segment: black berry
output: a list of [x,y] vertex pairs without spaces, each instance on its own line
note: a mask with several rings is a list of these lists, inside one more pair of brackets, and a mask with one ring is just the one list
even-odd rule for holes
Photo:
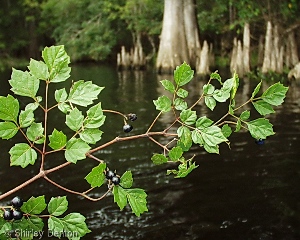
[[13,211],[10,209],[5,209],[3,215],[4,220],[12,220],[13,218]]
[[15,197],[11,200],[11,202],[12,206],[16,208],[20,208],[23,204],[23,202],[21,198],[17,196]]
[[255,140],[256,144],[261,145],[262,145],[266,142],[265,141],[264,139],[259,139]]
[[106,171],[106,178],[110,180],[116,175],[114,172],[109,170],[110,171]]
[[116,176],[114,176],[114,178],[113,176],[111,180],[114,185],[119,185],[120,181],[120,177]]
[[130,113],[127,115],[129,120],[132,121],[138,120],[137,119],[137,115],[133,113]]
[[15,210],[13,212],[13,216],[14,220],[19,220],[23,217],[23,213],[21,211]]
[[123,130],[125,133],[129,133],[133,128],[134,127],[128,124],[126,124],[123,126]]

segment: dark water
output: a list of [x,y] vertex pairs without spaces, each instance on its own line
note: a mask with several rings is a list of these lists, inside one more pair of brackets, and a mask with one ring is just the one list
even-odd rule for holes
[[[120,174],[127,170],[132,170],[134,178],[134,187],[144,188],[148,195],[148,204],[149,212],[138,218],[127,208],[120,212],[111,195],[99,202],[94,203],[72,195],[68,195],[70,211],[78,211],[87,217],[88,226],[93,231],[83,239],[194,239],[209,240],[230,239],[293,240],[300,239],[300,87],[293,83],[283,106],[276,109],[276,114],[269,117],[277,134],[267,139],[265,146],[257,146],[248,133],[241,132],[230,137],[231,149],[221,144],[220,155],[208,154],[196,147],[192,148],[190,155],[197,154],[195,159],[199,167],[184,179],[175,179],[165,174],[168,165],[154,166],[150,160],[153,152],[161,152],[160,148],[147,139],[142,139],[114,144],[96,153],[97,158],[105,159],[109,167],[116,170]],[[72,71],[73,80],[85,79],[105,87],[98,100],[102,102],[103,109],[119,110],[125,113],[134,112],[138,115],[138,120],[133,123],[135,129],[128,135],[144,133],[157,113],[151,101],[164,93],[159,83],[162,79],[171,79],[171,76],[158,76],[153,72],[138,72],[119,75],[113,68],[102,66],[73,66]],[[38,172],[38,166],[31,166],[24,170],[18,167],[9,168],[9,150],[15,142],[1,140],[0,189],[2,193],[12,188]],[[83,178],[97,164],[93,161],[88,159],[48,176],[73,190],[84,191],[89,187]],[[18,193],[25,199],[31,196],[45,195],[48,200],[51,196],[66,195],[63,191],[57,189],[43,180],[39,180]],[[101,144],[118,136],[127,136],[122,130],[123,121],[120,117],[107,113],[107,121],[102,129],[104,133]],[[249,80],[244,80],[236,98],[241,103],[248,99],[257,83]],[[215,120],[227,109],[225,105],[219,106],[213,114],[204,105],[197,105],[197,111]],[[196,78],[188,87],[191,92],[189,102],[195,101],[205,82]],[[50,126],[64,131],[64,116],[53,110]],[[10,77],[10,72],[0,74],[1,84],[1,96],[9,93],[7,81]],[[161,130],[172,121],[168,115],[163,115],[154,129]],[[53,159],[47,160],[47,167],[53,166],[62,161],[60,155],[53,155]],[[103,186],[94,196],[99,196],[107,190]],[[16,140],[23,141],[21,135],[17,135]],[[28,99],[22,98],[23,105]],[[268,83],[264,83],[264,88],[268,87]],[[64,85],[59,83],[60,89]],[[164,141],[163,137],[157,140]]]

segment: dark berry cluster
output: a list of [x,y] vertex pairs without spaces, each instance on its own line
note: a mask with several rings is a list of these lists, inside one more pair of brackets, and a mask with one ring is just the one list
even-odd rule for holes
[[255,143],[259,145],[263,145],[265,143],[265,139],[257,139],[256,138]]
[[[129,133],[131,130],[132,132],[133,126],[129,124],[125,121],[124,122],[123,130],[125,133]],[[127,117],[130,121],[134,122],[133,121],[137,120],[137,115],[134,113],[129,113],[128,115],[127,113]]]
[[127,113],[127,116],[130,121],[134,121],[137,120],[137,115],[133,113],[129,113],[128,115]]
[[23,215],[23,213],[20,209],[20,208],[23,204],[23,202],[21,198],[17,196],[11,200],[11,203],[12,207],[6,208],[4,208],[3,216],[4,220],[8,220],[9,221],[15,219],[13,220],[18,220],[22,219]]
[[106,179],[110,180],[114,185],[119,185],[120,181],[120,177],[117,175],[116,174],[116,173],[108,169],[107,169],[105,173]]

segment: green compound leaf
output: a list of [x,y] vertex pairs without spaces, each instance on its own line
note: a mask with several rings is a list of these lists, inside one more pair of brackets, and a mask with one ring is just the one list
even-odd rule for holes
[[59,216],[63,214],[68,208],[68,202],[66,196],[60,197],[61,196],[57,197],[52,197],[49,202],[48,205],[48,210],[49,214],[53,215],[54,216]]
[[0,119],[6,121],[10,121],[17,122],[18,115],[19,111],[19,103],[17,99],[10,95],[6,96],[8,97],[0,96]]
[[26,134],[29,140],[33,141],[35,143],[40,144],[44,143],[45,139],[44,133],[44,129],[42,125],[42,123],[37,123],[33,122],[29,128],[27,128]]
[[204,101],[207,107],[212,111],[213,111],[216,106],[216,101],[213,97],[209,96],[206,96],[204,99]]
[[114,186],[113,188],[114,202],[119,206],[120,210],[123,210],[124,208],[127,204],[127,199],[125,189],[121,188],[123,187],[118,186]]
[[166,157],[162,154],[154,154],[151,158],[152,162],[156,165],[159,165],[167,162],[168,161],[167,157]]
[[76,160],[81,160],[86,158],[86,156],[85,154],[90,150],[90,146],[82,140],[80,139],[73,138],[69,140],[66,145],[65,157],[68,162],[76,163],[78,161]]
[[105,181],[106,177],[105,176],[104,171],[106,168],[106,164],[104,163],[100,163],[98,166],[94,167],[91,171],[85,178],[86,180],[91,186],[93,188],[102,186]]
[[197,119],[196,124],[196,128],[201,129],[207,128],[208,127],[212,125],[213,123],[213,121],[205,116],[202,116],[204,117],[199,117],[201,118]]
[[101,103],[98,103],[90,108],[87,112],[87,117],[84,122],[85,129],[86,128],[98,128],[104,124],[106,118],[107,117],[103,115],[102,106],[101,108]]
[[254,106],[258,113],[264,116],[268,114],[275,113],[274,109],[273,109],[272,105],[262,100],[257,100],[259,101],[252,102],[253,106]]
[[33,123],[35,119],[34,118],[34,114],[32,109],[28,109],[24,111],[23,110],[20,112],[19,119],[19,126],[22,128],[28,127]]
[[184,110],[188,108],[187,102],[180,98],[176,98],[174,101],[174,105],[175,109],[179,110],[180,111]]
[[71,130],[75,131],[79,130],[82,126],[83,125],[84,117],[81,111],[80,111],[76,108],[75,108],[67,115],[66,116],[66,124]]
[[259,91],[261,87],[262,81],[260,81],[260,84],[259,82],[252,93],[251,99],[252,99],[256,96]]
[[228,140],[223,134],[220,128],[216,126],[211,126],[201,130],[201,134],[204,141],[208,146],[215,146],[223,142],[229,141]]
[[132,187],[133,181],[132,173],[131,171],[127,171],[121,176],[120,181],[120,183],[123,188],[128,188]]
[[11,148],[9,152],[10,156],[10,165],[13,166],[20,166],[23,168],[24,168],[30,164],[33,165],[35,162],[37,158],[37,154],[35,150],[31,148],[28,144],[24,143],[17,143]]
[[272,105],[277,106],[281,105],[283,102],[285,97],[288,90],[288,87],[284,87],[281,83],[276,83],[272,85],[262,94],[261,98],[266,102]]
[[47,65],[44,62],[31,59],[28,68],[30,71],[30,72],[35,78],[43,80],[47,80],[50,77]]
[[13,87],[10,89],[16,94],[21,96],[25,96],[30,97],[34,99],[39,88],[39,84],[40,82],[37,78],[33,76],[28,72],[26,71],[24,72],[20,70],[17,70],[13,68],[11,78],[11,80],[9,80],[9,84]]
[[71,68],[67,65],[70,63],[70,59],[66,52],[65,51],[64,46],[60,45],[61,46],[57,46],[45,47],[43,51],[42,52],[42,57],[44,60],[48,68],[48,70],[50,74],[49,78],[50,82],[62,82],[66,80],[70,77]]
[[137,216],[139,217],[140,215],[141,214],[147,211],[148,211],[147,204],[147,199],[146,201],[147,195],[143,189],[140,189],[136,188],[134,189],[124,189],[126,193],[126,196],[133,213]]
[[67,136],[61,131],[54,129],[51,135],[49,135],[49,141],[50,141],[49,145],[52,149],[57,150],[63,148],[66,144],[67,140]]
[[21,208],[21,209],[24,213],[33,214],[39,214],[45,210],[47,206],[46,202],[45,201],[45,197],[43,194],[42,196],[34,197],[33,196],[26,202],[24,202]]
[[173,174],[176,175],[175,178],[183,178],[185,177],[195,169],[199,166],[194,163],[196,162],[192,162],[192,159],[191,159],[187,161],[183,163],[182,163],[178,166],[178,170],[167,170],[167,175]]
[[182,86],[186,84],[191,81],[194,75],[194,72],[188,64],[184,62],[182,65],[176,67],[175,71],[174,72],[174,79],[176,83],[178,86]]
[[171,107],[172,103],[170,99],[166,96],[160,96],[157,100],[153,100],[154,105],[156,106],[156,109],[163,112],[167,112],[171,110]]
[[268,119],[263,118],[259,118],[249,122],[246,122],[248,129],[253,138],[258,139],[266,139],[266,137],[270,136],[275,134],[273,130],[273,126],[269,121]]
[[228,138],[232,133],[232,131],[231,127],[227,124],[223,125],[221,130],[224,136],[224,137]]
[[6,139],[6,140],[11,138],[15,136],[15,135],[18,131],[18,128],[14,123],[10,122],[0,122],[0,138],[5,139]]
[[188,125],[190,125],[194,124],[197,118],[196,111],[193,111],[189,109],[185,110],[183,110],[180,114],[180,118],[182,122]]
[[160,81],[164,88],[170,92],[173,93],[175,92],[175,87],[173,83],[171,81],[167,80],[164,80]]
[[84,141],[90,144],[95,144],[101,139],[103,132],[100,130],[96,128],[94,129],[87,129],[89,128],[85,129],[81,132],[79,134],[80,138]]
[[94,84],[90,81],[78,80],[80,81],[75,82],[70,91],[69,96],[67,100],[72,103],[75,104],[86,107],[87,106],[93,103],[93,100],[96,100],[99,94],[104,88],[105,87],[100,87]]
[[249,119],[250,115],[250,111],[248,110],[246,110],[242,112],[240,116],[240,119],[245,121],[245,120]]
[[183,151],[180,146],[175,146],[177,147],[173,147],[169,152],[169,156],[172,161],[178,161],[178,159],[182,156],[183,152]]
[[67,99],[68,95],[65,89],[65,88],[57,90],[55,92],[55,99],[59,104],[59,102],[63,102]]
[[184,89],[180,88],[181,89],[178,89],[177,93],[176,91],[177,96],[181,97],[182,98],[186,98],[188,95],[188,91]]

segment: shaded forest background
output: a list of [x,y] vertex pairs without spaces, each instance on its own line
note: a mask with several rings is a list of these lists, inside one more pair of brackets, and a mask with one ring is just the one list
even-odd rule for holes
[[[15,59],[39,58],[40,52],[45,46],[63,44],[71,58],[72,62],[86,61],[107,62],[117,65],[121,68],[143,68],[148,64],[156,65],[162,71],[168,71],[174,67],[171,62],[177,57],[179,61],[186,61],[201,74],[206,74],[216,66],[227,66],[242,73],[258,69],[263,72],[287,72],[296,66],[299,61],[300,13],[300,0],[214,0],[210,1],[198,0],[101,0],[2,0],[2,5],[0,11],[0,61],[2,65],[15,64]],[[171,50],[171,55],[166,57],[170,62],[161,59],[162,52],[170,52],[167,48],[174,43],[181,43],[186,40],[187,48],[177,48],[176,53]],[[191,21],[196,20],[190,27],[182,27],[179,23]],[[239,66],[242,58],[249,62],[249,66],[245,63]],[[188,18],[179,16],[183,11]],[[162,44],[162,38],[167,39],[167,43]],[[190,29],[197,30],[190,33]],[[164,23],[169,20],[168,26]],[[191,38],[195,38],[191,44]]]

